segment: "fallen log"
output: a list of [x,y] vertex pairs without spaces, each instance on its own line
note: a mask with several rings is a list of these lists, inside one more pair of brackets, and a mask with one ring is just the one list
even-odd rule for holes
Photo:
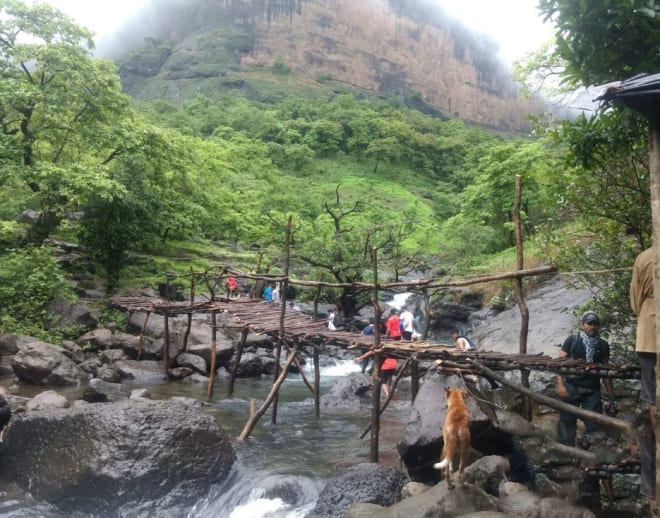
[[478,371],[491,377],[500,383],[528,397],[541,404],[548,406],[557,410],[575,415],[581,419],[587,419],[600,425],[620,431],[632,442],[638,443],[638,434],[631,424],[622,420],[578,407],[554,398],[548,397],[530,390],[517,383],[509,380],[493,371],[479,362],[471,359],[469,363],[475,367]]

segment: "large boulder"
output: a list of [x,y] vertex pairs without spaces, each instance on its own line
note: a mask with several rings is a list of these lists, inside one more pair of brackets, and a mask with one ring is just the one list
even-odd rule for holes
[[359,409],[371,405],[371,385],[372,387],[371,377],[359,372],[352,372],[347,375],[337,379],[328,392],[321,396],[321,404],[325,409],[336,408],[346,408]]
[[53,345],[45,342],[36,341],[29,344],[19,350],[12,360],[12,367],[14,372],[19,379],[38,385],[57,385],[61,386],[72,385],[78,385],[87,380],[87,375],[70,359],[62,353],[60,349]]
[[228,475],[236,457],[228,437],[213,418],[199,411],[172,401],[135,401],[81,406],[71,409],[27,412],[15,415],[4,443],[0,447],[0,477],[30,492],[35,499],[48,502],[65,512],[89,513],[98,516],[185,516],[192,505],[206,494],[211,485],[220,483]]
[[404,438],[398,445],[398,450],[412,480],[427,483],[437,483],[441,478],[442,473],[431,466],[440,458],[443,444],[442,430],[447,410],[445,387],[467,388],[470,395],[467,399],[471,422],[470,426],[472,448],[484,455],[502,455],[510,459],[515,458],[516,469],[512,473],[512,480],[528,482],[531,475],[526,471],[527,463],[518,443],[512,434],[495,426],[497,418],[492,406],[488,403],[488,395],[481,392],[475,383],[465,382],[456,375],[447,375],[431,370],[423,378],[408,421]]
[[94,329],[97,325],[97,320],[86,306],[77,303],[73,303],[62,297],[57,297],[48,304],[47,310],[49,314],[49,328],[83,327],[88,330]]
[[368,503],[386,507],[391,505],[400,500],[402,488],[408,480],[406,476],[397,469],[373,463],[363,463],[351,467],[342,475],[329,481],[321,492],[314,509],[308,514],[306,518],[333,518],[344,515],[344,512],[356,503]]

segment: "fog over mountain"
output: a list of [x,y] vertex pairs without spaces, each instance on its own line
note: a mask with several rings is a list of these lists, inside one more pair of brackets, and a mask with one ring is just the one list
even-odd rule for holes
[[[344,0],[147,0],[114,35],[98,40],[98,53],[122,61],[122,77],[129,93],[139,98],[152,98],[158,90],[169,100],[182,101],[181,82],[198,79],[201,93],[210,94],[218,85],[219,80],[250,66],[272,67],[277,60],[283,60],[293,73],[313,78],[321,76],[355,87],[384,94],[417,95],[449,117],[457,116],[471,122],[507,131],[517,131],[526,128],[526,116],[539,109],[518,97],[518,87],[511,79],[509,65],[497,54],[498,44],[493,38],[476,33],[430,0],[370,0],[363,2]],[[152,58],[148,63],[130,53],[146,45]],[[166,82],[157,87],[154,81]]]

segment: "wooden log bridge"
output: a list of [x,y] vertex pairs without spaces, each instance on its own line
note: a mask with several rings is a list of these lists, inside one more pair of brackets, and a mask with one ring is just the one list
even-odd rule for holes
[[[273,388],[276,393],[297,353],[306,346],[313,346],[315,359],[326,343],[349,349],[366,349],[375,347],[374,338],[345,330],[329,331],[326,319],[314,319],[300,312],[287,311],[282,318],[282,305],[248,298],[222,299],[192,303],[177,303],[151,298],[113,297],[110,301],[111,306],[133,313],[144,312],[148,315],[155,314],[163,316],[167,324],[170,318],[198,313],[227,313],[232,317],[229,326],[243,328],[243,338],[250,331],[269,335],[278,340],[280,333],[280,324],[283,317],[284,343],[288,345],[290,357],[284,367],[284,377],[278,376]],[[381,354],[412,361],[415,365],[420,361],[434,362],[453,371],[477,371],[491,375],[512,389],[538,400],[535,396],[523,387],[500,376],[496,372],[525,369],[549,372],[565,375],[590,375],[602,377],[629,379],[638,379],[640,375],[638,365],[585,364],[582,360],[551,358],[542,354],[512,354],[487,351],[458,351],[453,345],[441,344],[428,341],[415,341],[411,342],[382,339],[378,350]],[[541,403],[552,407],[575,412],[581,418],[583,410],[546,397]],[[267,406],[251,413],[248,424],[241,434],[241,438],[246,438],[260,416],[267,410]],[[305,377],[305,384],[311,389],[318,410],[318,369],[315,368],[315,378],[313,386]],[[603,423],[630,433],[628,426],[614,421]],[[209,398],[212,398],[213,378],[209,380]],[[238,366],[241,350],[239,346],[234,364]],[[235,368],[228,384],[233,387]],[[146,329],[143,325],[140,337],[140,342]],[[170,336],[166,329],[165,337]],[[170,365],[165,365],[166,372]]]

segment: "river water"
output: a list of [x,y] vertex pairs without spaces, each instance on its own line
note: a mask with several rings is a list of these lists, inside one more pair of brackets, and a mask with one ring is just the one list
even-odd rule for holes
[[[322,409],[319,420],[314,418],[312,395],[299,376],[291,374],[280,391],[277,425],[272,425],[270,409],[261,419],[246,441],[233,441],[238,458],[229,477],[221,486],[213,487],[206,498],[196,504],[189,512],[188,518],[301,518],[313,508],[320,492],[327,480],[342,473],[349,466],[369,460],[369,433],[362,439],[358,438],[370,421],[370,410]],[[238,438],[247,420],[249,400],[254,397],[259,403],[265,398],[272,384],[270,379],[236,381],[233,397],[227,398],[223,383],[216,384],[213,401],[206,400],[206,386],[180,382],[147,386],[154,399],[166,399],[175,395],[199,399],[204,405],[204,411],[214,416],[230,438]],[[392,401],[381,417],[381,427],[379,460],[381,464],[399,468],[399,457],[395,444],[402,439],[410,410],[410,389],[408,380],[402,380]],[[0,515],[15,518],[39,517],[58,518],[65,516],[50,506],[35,502],[14,487],[0,486]],[[321,369],[321,394],[325,393],[338,378],[360,369],[354,362],[338,360],[336,364]],[[295,488],[295,497],[286,502],[278,498],[268,498],[268,488],[285,483]]]

